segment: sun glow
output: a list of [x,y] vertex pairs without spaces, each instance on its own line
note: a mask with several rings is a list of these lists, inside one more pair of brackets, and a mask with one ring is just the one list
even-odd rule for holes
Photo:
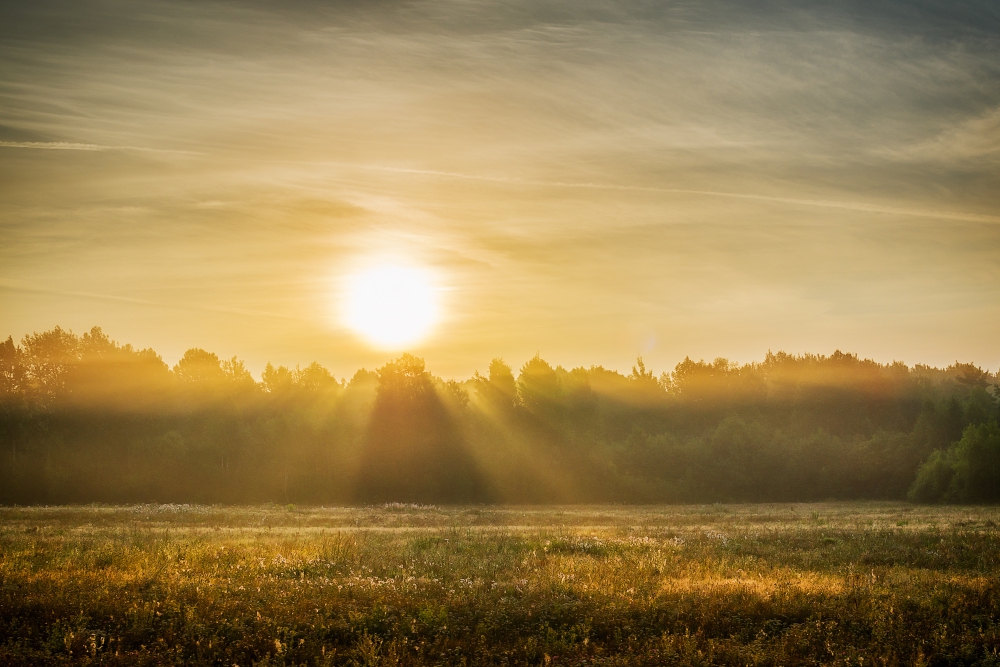
[[373,345],[383,349],[398,349],[421,341],[430,333],[440,316],[440,305],[437,288],[430,272],[418,267],[396,264],[381,264],[356,273],[347,279],[344,309],[344,320],[347,326]]

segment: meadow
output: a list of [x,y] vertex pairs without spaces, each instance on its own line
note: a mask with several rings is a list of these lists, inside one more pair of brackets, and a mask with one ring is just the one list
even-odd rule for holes
[[445,507],[393,504],[366,508],[228,507],[161,505],[0,508],[0,665],[534,665],[872,665],[1000,665],[1000,508],[917,506],[900,503],[823,503],[754,505],[527,507]]

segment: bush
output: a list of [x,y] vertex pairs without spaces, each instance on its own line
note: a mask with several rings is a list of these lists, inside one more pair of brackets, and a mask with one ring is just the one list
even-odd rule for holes
[[917,477],[908,494],[909,500],[917,502],[955,502],[988,503],[1000,501],[1000,426],[995,421],[984,424],[967,426],[960,441],[945,450],[936,450],[918,471]]
[[945,500],[955,475],[955,471],[950,450],[948,451],[939,450],[932,453],[928,460],[918,470],[917,476],[907,495],[910,502],[933,503]]

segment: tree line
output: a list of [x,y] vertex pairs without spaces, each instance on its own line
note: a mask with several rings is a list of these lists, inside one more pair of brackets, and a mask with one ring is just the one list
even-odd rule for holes
[[202,349],[190,349],[171,369],[154,350],[118,344],[96,327],[79,336],[59,327],[0,344],[0,504],[164,502],[223,503],[368,503],[383,502],[462,503],[810,501],[832,499],[908,499],[919,502],[1000,502],[1000,402],[996,375],[966,362],[940,368],[879,363],[837,351],[830,355],[768,353],[763,361],[740,365],[721,358],[710,362],[685,359],[671,371],[656,375],[638,359],[628,375],[598,366],[564,369],[536,356],[515,369],[500,358],[466,381],[443,380],[427,371],[423,360],[406,353],[378,368],[339,379],[318,363],[295,369],[268,364],[258,381],[238,358],[224,359]]

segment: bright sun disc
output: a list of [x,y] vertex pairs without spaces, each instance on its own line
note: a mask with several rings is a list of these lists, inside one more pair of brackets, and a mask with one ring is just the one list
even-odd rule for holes
[[438,319],[440,310],[437,291],[428,272],[415,267],[395,265],[383,265],[367,269],[350,277],[346,285],[345,321],[346,325],[378,348],[397,349],[417,342],[426,337]]

